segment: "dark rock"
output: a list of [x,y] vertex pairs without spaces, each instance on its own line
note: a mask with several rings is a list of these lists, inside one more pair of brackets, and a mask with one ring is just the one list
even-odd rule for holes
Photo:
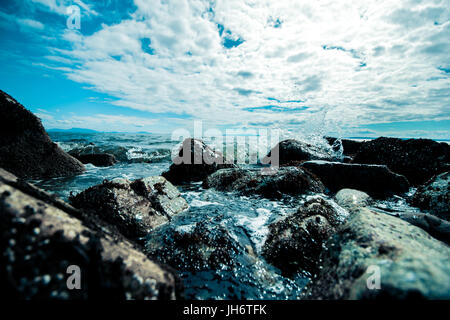
[[177,270],[190,271],[215,270],[225,266],[229,268],[233,268],[237,262],[235,258],[238,253],[243,250],[238,243],[234,240],[223,226],[217,225],[212,225],[205,222],[198,222],[191,225],[183,226],[176,226],[168,224],[149,234],[146,243],[145,252],[150,256],[165,264],[169,265]]
[[445,172],[435,177],[430,180],[425,184],[419,187],[416,192],[413,196],[411,200],[412,205],[416,206],[433,214],[449,221],[450,221],[450,189],[449,185],[450,177],[450,172]]
[[299,208],[297,212],[281,219],[269,225],[269,233],[266,241],[263,247],[263,254],[267,261],[277,267],[289,276],[301,270],[312,273],[316,272],[319,264],[319,256],[322,250],[323,245],[336,231],[336,227],[343,224],[348,214],[345,210],[341,209],[327,201],[321,198],[316,198],[308,201]]
[[236,191],[247,195],[256,194],[269,198],[278,198],[285,194],[290,194],[294,195],[312,192],[319,193],[325,191],[322,183],[313,175],[307,171],[297,167],[281,167],[272,174],[263,174],[261,170],[254,170],[238,168],[230,169],[223,169],[216,172],[207,177],[203,183],[203,188],[213,188],[220,191],[225,191],[229,192]]
[[180,195],[177,189],[163,177],[157,176],[136,180],[132,182],[125,179],[115,179],[90,188],[69,199],[73,206],[98,216],[102,219],[115,226],[127,237],[134,238],[146,235],[151,230],[169,221],[171,217],[179,213],[188,208],[188,204]]
[[[331,147],[328,149],[322,148],[293,139],[289,139],[280,142],[272,149],[263,161],[263,163],[267,163],[268,159],[274,157],[278,152],[279,165],[284,165],[289,163],[302,161],[313,160],[327,160],[331,161],[338,160]],[[273,159],[271,159],[273,164],[274,164]]]
[[336,152],[340,151],[341,144],[342,146],[342,151],[345,156],[354,156],[358,152],[360,148],[365,142],[346,139],[339,139],[332,137],[325,137],[325,138],[333,148],[334,151]]
[[105,153],[100,153],[102,154],[90,154],[72,155],[80,161],[85,164],[89,163],[95,165],[93,166],[102,167],[111,166],[115,164],[117,161],[114,155],[109,154]]
[[389,169],[395,172],[406,176],[411,185],[416,186],[424,183],[432,177],[432,176],[449,170],[450,154],[450,146],[445,143],[439,143],[429,139],[412,139],[406,140],[382,137],[363,144],[354,159],[354,163],[376,164],[387,165]]
[[122,146],[116,146],[118,145],[110,146],[109,145],[103,146],[97,146],[91,142],[90,144],[72,149],[67,153],[76,158],[82,157],[94,154],[108,154],[113,155],[116,161],[125,162],[132,162],[128,159],[127,152],[128,154],[128,149]]
[[[0,249],[2,253],[0,257],[0,285],[2,296],[19,299],[172,299],[180,297],[181,289],[177,275],[173,271],[150,260],[141,252],[137,246],[125,239],[118,233],[104,225],[100,226],[83,222],[47,201],[46,193],[33,187],[26,188],[24,183],[20,186],[23,190],[16,188],[17,178],[10,174],[0,171]],[[67,283],[69,279],[68,267],[74,265],[80,267],[81,283],[81,290],[69,290]],[[65,208],[71,207],[66,203]],[[71,213],[77,209],[72,208]]]
[[404,176],[391,172],[386,166],[376,165],[348,164],[336,162],[314,161],[302,163],[302,167],[307,169],[317,176],[330,191],[335,192],[341,189],[347,188],[359,190],[366,192],[374,198],[384,198],[393,194],[400,194],[409,191],[409,184],[407,180]]
[[[326,245],[327,249],[322,251],[321,258],[323,265],[318,275],[308,286],[305,297],[311,299],[403,299],[410,298],[441,299],[450,299],[450,247],[443,243],[433,238],[425,231],[405,221],[382,213],[373,212],[365,208],[361,208],[351,214],[348,221],[330,240]],[[379,273],[380,287],[370,287],[366,284],[376,285],[377,269]]]
[[197,139],[188,138],[184,140],[178,154],[178,156],[173,159],[173,163],[168,170],[161,175],[173,183],[177,184],[194,181],[201,181],[210,174],[220,169],[227,168],[232,168],[236,166],[233,164],[227,163],[221,153],[213,150],[202,141]]
[[57,144],[52,142],[38,118],[25,108],[9,95],[0,90],[0,114],[2,115],[0,119],[0,166],[9,171],[22,178],[46,178],[78,174],[83,172],[84,168],[83,164],[63,151]]
[[410,223],[424,230],[428,233],[435,238],[448,244],[450,244],[450,222],[441,219],[437,217],[430,214],[418,213],[401,213],[398,215],[401,219]]

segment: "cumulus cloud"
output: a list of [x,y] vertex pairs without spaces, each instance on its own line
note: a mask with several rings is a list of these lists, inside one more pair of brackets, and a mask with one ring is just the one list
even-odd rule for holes
[[[58,62],[69,79],[89,86],[95,90],[115,97],[114,105],[156,113],[168,112],[189,114],[194,118],[206,120],[213,124],[250,126],[255,123],[285,126],[306,122],[317,113],[322,113],[327,121],[343,127],[358,127],[373,123],[400,121],[439,120],[450,119],[449,111],[450,27],[448,2],[444,0],[403,0],[399,1],[373,0],[356,2],[351,0],[334,1],[328,0],[303,1],[289,0],[276,1],[262,0],[186,0],[156,1],[134,0],[135,12],[128,18],[113,24],[105,24],[95,33],[87,35],[67,29],[62,36],[68,48],[56,48],[59,58],[48,56],[54,62]],[[31,0],[61,14],[68,1],[46,0]],[[77,2],[81,7],[96,15],[95,2]],[[281,107],[275,112],[267,112],[265,106],[275,104]],[[279,101],[294,101],[285,105]]]

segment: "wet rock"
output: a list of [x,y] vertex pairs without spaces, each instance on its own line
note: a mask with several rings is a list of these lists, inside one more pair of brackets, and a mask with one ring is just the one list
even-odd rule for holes
[[74,157],[80,161],[85,164],[89,163],[95,165],[93,166],[102,167],[111,166],[115,164],[117,161],[114,155],[109,154],[105,153],[102,153],[98,154],[87,154],[73,155]]
[[266,157],[263,162],[266,163],[268,159],[274,157],[278,152],[279,158],[279,165],[283,165],[294,162],[298,162],[310,160],[330,160],[328,161],[338,160],[334,154],[332,148],[327,149],[316,146],[293,139],[289,139],[280,142],[272,149]]
[[116,161],[125,162],[130,162],[127,155],[128,153],[128,149],[122,146],[97,146],[91,142],[87,145],[75,148],[67,152],[71,155],[76,158],[85,157],[94,154],[108,154],[113,155]]
[[365,207],[369,205],[373,202],[371,198],[367,193],[352,189],[341,189],[335,196],[336,203],[340,206],[347,209],[352,209],[360,207]]
[[297,212],[281,219],[269,225],[269,233],[266,241],[263,247],[263,254],[267,261],[277,267],[289,276],[301,270],[313,273],[316,271],[319,263],[319,257],[324,243],[336,232],[336,228],[344,223],[348,215],[346,211],[321,198],[315,198],[305,202],[305,204],[299,208]]
[[9,95],[0,90],[0,111],[1,115],[0,122],[0,166],[14,174],[22,178],[46,178],[79,174],[83,172],[84,168],[83,164],[63,151],[57,144],[52,142],[39,119]]
[[445,172],[435,177],[430,180],[425,184],[419,187],[416,192],[413,196],[411,200],[412,205],[416,206],[423,210],[427,211],[446,220],[450,221],[450,189],[449,185],[450,177],[450,172]]
[[[133,244],[105,225],[101,226],[91,223],[85,223],[53,205],[46,202],[46,198],[35,198],[34,188],[30,188],[33,195],[18,189],[14,185],[16,179],[2,170],[0,184],[0,249],[2,253],[0,257],[0,286],[3,296],[18,299],[173,299],[180,296],[181,290],[178,278],[173,271],[150,260]],[[74,285],[77,283],[73,277],[79,270],[81,290],[69,290],[67,283]],[[75,266],[78,271],[73,271],[69,266]]]
[[[437,299],[450,299],[450,247],[443,243],[431,237],[427,232],[400,219],[381,213],[372,212],[366,208],[361,208],[351,214],[348,221],[330,240],[326,245],[327,250],[322,251],[321,258],[323,265],[319,274],[309,285],[305,297],[312,299],[373,299],[377,298],[396,299],[416,298]],[[377,283],[377,273],[379,276],[379,287]]]
[[229,192],[236,191],[247,195],[256,194],[269,198],[278,198],[285,194],[290,194],[294,195],[312,192],[319,193],[325,191],[322,183],[313,175],[307,171],[297,167],[281,167],[272,174],[265,174],[260,170],[255,170],[238,168],[230,169],[223,169],[216,172],[207,177],[203,183],[203,188],[213,188],[220,191],[225,191]]
[[319,178],[330,191],[335,192],[341,189],[348,188],[359,190],[366,192],[374,198],[384,198],[393,194],[400,194],[409,191],[409,184],[407,180],[404,176],[394,173],[385,166],[377,165],[347,164],[346,163],[319,161],[309,161],[302,164],[302,167],[310,171]]
[[173,163],[168,170],[161,175],[173,183],[178,184],[186,182],[201,181],[210,174],[220,169],[227,168],[232,168],[236,166],[226,162],[223,156],[220,152],[214,150],[208,146],[203,141],[196,139],[189,138],[184,140],[178,154],[178,156],[173,159]]
[[363,144],[354,159],[354,163],[375,164],[386,165],[394,172],[404,175],[413,186],[417,186],[429,180],[432,176],[449,170],[450,156],[450,145],[443,143],[439,143],[429,139],[412,139],[406,140],[382,137]]
[[339,139],[332,137],[324,137],[333,148],[333,150],[337,152],[340,150],[340,146],[342,145],[342,151],[345,156],[354,156],[358,152],[360,148],[364,143],[363,141],[358,141],[346,139]]
[[146,235],[151,230],[169,221],[172,217],[188,208],[188,204],[181,196],[178,190],[169,182],[164,177],[158,176],[135,180],[134,182],[124,179],[115,179],[90,188],[69,199],[73,206],[98,216],[109,223],[114,225],[127,237],[134,238]]
[[189,271],[198,271],[216,269],[222,268],[222,265],[232,269],[237,263],[235,258],[238,253],[244,249],[234,240],[223,226],[210,224],[206,222],[198,222],[191,225],[183,226],[176,226],[168,224],[151,233],[148,237],[146,242],[145,251],[151,257],[178,270]]
[[398,214],[399,218],[412,224],[424,230],[428,233],[435,238],[448,244],[450,244],[450,222],[444,220],[430,214],[418,213],[409,213],[407,212]]

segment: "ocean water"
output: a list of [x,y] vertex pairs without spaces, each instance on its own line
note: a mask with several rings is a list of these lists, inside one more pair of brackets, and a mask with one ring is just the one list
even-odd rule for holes
[[[211,227],[218,226],[225,228],[233,239],[244,248],[251,248],[251,257],[247,249],[237,252],[233,258],[238,262],[234,268],[225,265],[216,269],[190,271],[178,270],[184,283],[186,298],[195,299],[297,299],[310,279],[306,272],[300,272],[291,278],[284,277],[279,270],[267,263],[261,255],[261,250],[267,235],[269,224],[296,210],[308,195],[294,197],[288,196],[275,201],[258,197],[247,197],[232,193],[219,192],[211,189],[205,190],[201,187],[201,183],[193,183],[177,187],[190,205],[190,209],[174,218],[171,223],[179,230],[191,228],[194,223],[204,221]],[[131,180],[160,174],[168,169],[171,163],[171,154],[175,151],[182,141],[172,141],[169,135],[109,133],[50,133],[51,138],[66,151],[83,148],[97,152],[113,153],[121,161],[110,167],[96,167],[90,164],[86,165],[86,172],[78,176],[30,181],[36,185],[57,195],[67,201],[71,193],[76,194],[94,185],[102,183],[105,179],[126,178]],[[417,209],[409,207],[405,199],[400,197],[394,197],[374,204],[374,209],[392,215],[397,211],[417,211]],[[316,195],[329,199],[326,194]]]

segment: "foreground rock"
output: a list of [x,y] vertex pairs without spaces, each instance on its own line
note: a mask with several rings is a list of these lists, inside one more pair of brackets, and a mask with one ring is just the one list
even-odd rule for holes
[[409,184],[407,180],[404,176],[391,172],[386,166],[376,165],[344,164],[346,163],[319,161],[309,161],[302,164],[302,166],[317,176],[330,191],[335,192],[345,188],[360,190],[366,192],[374,198],[384,198],[394,194],[401,194],[409,191]]
[[276,156],[277,152],[279,157],[279,165],[283,165],[290,164],[303,161],[312,160],[325,160],[332,161],[337,160],[336,156],[334,155],[331,147],[328,149],[322,148],[293,139],[289,139],[280,142],[272,149],[266,157],[264,161],[266,162],[270,159]]
[[339,148],[341,144],[342,146],[342,151],[345,156],[351,156],[351,157],[358,153],[358,152],[360,148],[364,143],[365,142],[346,139],[340,139],[338,142],[338,139],[333,137],[325,137],[325,138],[335,151],[339,151]]
[[321,198],[316,198],[308,201],[299,208],[297,212],[286,217],[269,225],[269,233],[263,248],[263,254],[267,261],[280,269],[284,274],[291,275],[300,270],[304,270],[312,273],[316,272],[319,261],[319,256],[322,250],[324,243],[336,232],[336,228],[344,223],[348,215],[346,211]]
[[[52,197],[36,188],[27,186],[12,175],[0,170],[0,246],[2,254],[0,258],[1,289],[3,294],[11,298],[23,299],[175,299],[181,294],[177,276],[170,270],[150,260],[134,245],[112,229],[98,222],[88,221],[84,222],[70,215],[66,211],[46,202]],[[67,283],[75,286],[78,282],[69,277],[74,274],[75,270],[80,270],[80,290],[69,290]],[[58,206],[65,207],[72,213],[82,216],[82,213],[59,200],[55,202]]]
[[[430,237],[425,231],[395,217],[373,212],[365,208],[361,208],[353,213],[346,224],[326,245],[328,249],[323,251],[321,257],[323,264],[322,268],[316,279],[310,284],[306,296],[311,299],[366,299],[379,298],[402,299],[411,298],[450,299],[450,247],[443,243]],[[380,286],[377,290],[377,282],[374,278],[379,270]]]
[[233,168],[235,165],[227,163],[221,153],[213,150],[202,141],[197,139],[188,138],[184,140],[177,156],[173,159],[173,163],[170,167],[168,171],[163,173],[162,175],[171,182],[177,184],[195,181],[201,181],[210,174],[220,169],[227,168]]
[[324,188],[321,182],[307,171],[297,167],[285,167],[277,169],[274,174],[265,175],[259,170],[252,170],[239,168],[229,169],[222,169],[210,175],[203,183],[203,188],[213,188],[220,191],[226,191],[230,192],[235,191],[248,195],[255,194],[261,195],[268,198],[278,198],[285,194],[289,194],[293,195],[302,194],[310,192],[319,193],[323,192]]
[[98,154],[88,154],[74,155],[74,157],[80,161],[85,164],[89,163],[95,165],[93,166],[102,167],[111,166],[118,162],[117,161],[114,155],[109,154],[105,153],[102,153]]
[[449,185],[450,177],[450,172],[446,172],[435,177],[429,181],[424,185],[419,187],[416,192],[412,198],[412,204],[435,215],[447,220],[450,221],[450,189]]
[[382,137],[371,141],[367,142],[362,145],[354,159],[354,163],[376,164],[387,165],[391,171],[404,175],[408,179],[411,184],[415,186],[424,183],[434,175],[444,172],[449,170],[450,156],[450,146],[445,143],[439,143],[429,139],[415,139],[403,140],[395,138],[390,138]]
[[79,174],[84,171],[84,167],[81,162],[64,152],[57,144],[52,142],[38,118],[25,108],[9,95],[0,90],[0,166],[14,174],[22,178],[46,178]]
[[168,224],[151,233],[146,241],[145,252],[159,261],[172,267],[178,270],[186,271],[196,271],[220,269],[223,265],[232,268],[237,262],[235,258],[238,253],[243,250],[238,243],[234,240],[223,226],[217,225],[213,226],[205,222],[198,222],[194,224],[182,227],[176,227],[171,224]]
[[342,189],[335,195],[335,199],[337,204],[342,207],[350,210],[361,207],[365,207],[371,204],[373,201],[367,193],[352,189]]
[[137,180],[132,182],[125,179],[115,179],[111,181],[106,181],[100,185],[94,186],[69,199],[73,206],[98,216],[105,221],[116,226],[127,237],[134,238],[146,235],[151,230],[169,221],[172,217],[188,208],[188,204],[180,195],[179,191],[169,182],[164,177],[156,176]]

